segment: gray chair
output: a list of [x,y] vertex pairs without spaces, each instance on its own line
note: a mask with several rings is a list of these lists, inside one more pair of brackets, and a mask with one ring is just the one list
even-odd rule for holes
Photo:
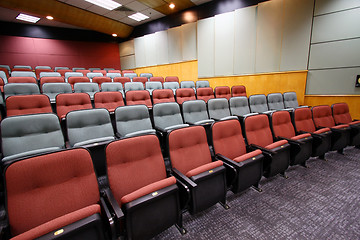
[[68,67],[56,67],[54,68],[55,72],[62,69],[68,70],[70,68]]
[[72,70],[74,72],[76,72],[76,70],[87,70],[85,68],[79,67],[73,67]]
[[32,67],[28,65],[16,65],[12,68],[21,68],[30,69],[31,71]]
[[4,162],[15,159],[40,153],[54,151],[61,149],[65,147],[64,138],[61,129],[58,117],[54,114],[50,113],[45,113],[43,114],[39,114],[16,116],[5,118],[1,123],[2,150],[4,157],[2,160]]
[[207,110],[205,101],[201,100],[193,100],[189,101],[185,101],[182,105],[182,109],[184,120],[185,123],[195,125],[205,125],[213,123],[214,121],[213,119],[209,119],[209,116]]
[[40,94],[40,91],[38,85],[34,83],[9,83],[4,86],[4,91],[5,99],[10,96],[17,95],[29,95]]
[[209,81],[205,80],[201,81],[197,81],[196,84],[196,88],[201,88],[210,87]]
[[147,77],[148,81],[149,81],[152,76],[153,78],[153,74],[151,73],[140,73],[140,77]]
[[123,97],[124,96],[124,92],[122,83],[116,82],[105,82],[101,84],[101,91],[104,92],[113,91],[117,92],[117,91],[122,93]]
[[160,82],[146,82],[145,85],[146,90],[148,90],[150,94],[151,96],[153,91],[153,90],[158,89],[162,89],[162,83]]
[[129,91],[144,90],[144,86],[143,83],[139,82],[126,82],[125,85],[125,94],[128,90]]
[[176,89],[180,88],[179,87],[179,83],[177,82],[164,82],[163,85],[164,89],[169,89],[173,90],[174,96],[176,93]]
[[5,68],[7,69],[10,74],[11,72],[11,70],[9,65],[0,65],[0,67]]
[[195,85],[194,81],[182,81],[180,84],[180,88],[190,88],[194,89],[195,93],[196,91]]
[[68,77],[83,77],[83,73],[79,72],[65,72],[65,81],[68,82]]
[[283,93],[284,104],[285,108],[291,108],[295,109],[296,108],[303,107],[307,108],[309,106],[299,106],[297,99],[297,97],[296,92],[287,92]]
[[269,110],[281,110],[285,109],[283,99],[283,97],[281,93],[271,93],[267,95],[267,101]]
[[36,74],[34,72],[26,71],[13,71],[11,74],[12,77],[35,77],[33,78],[37,79]]
[[99,85],[97,83],[79,82],[74,84],[74,92],[77,93],[88,93],[90,97],[92,101],[95,93],[100,91],[99,89]]
[[91,80],[89,81],[92,81],[92,78],[95,77],[103,77],[103,74],[99,72],[94,72],[96,73],[92,72],[88,72],[90,73],[87,73],[87,77]]
[[137,77],[137,74],[135,73],[125,73],[124,72],[123,77],[127,77],[131,79],[131,80],[135,77]]
[[35,69],[51,69],[51,67],[49,66],[36,66]]
[[148,108],[144,105],[133,105],[131,106],[125,106],[119,107],[115,110],[115,114],[116,130],[118,137],[123,138],[143,135],[150,134],[154,134],[157,132],[152,127]]
[[51,103],[55,103],[56,101],[56,97],[58,94],[65,93],[72,93],[72,88],[70,84],[68,83],[45,83],[44,85],[43,83],[42,90],[43,94],[47,95],[49,98]]
[[247,116],[253,115],[258,113],[251,113],[250,110],[247,97],[243,96],[239,96],[241,97],[231,97],[229,100],[230,109],[231,115],[243,118]]
[[228,100],[225,98],[216,98],[212,99],[209,99],[208,102],[208,108],[209,116],[210,118],[218,121],[220,120],[237,119],[237,117],[235,116],[231,116],[231,113],[230,113]]
[[112,125],[109,112],[103,108],[96,109],[88,109],[84,110],[70,111],[66,116],[66,125],[69,142],[71,147],[75,147],[111,141],[115,139]]
[[266,96],[263,94],[259,94],[257,95],[253,95],[249,96],[249,103],[250,111],[253,113],[262,113],[269,114],[274,111],[269,111],[267,103]]
[[61,74],[58,72],[40,72],[40,78],[45,77],[61,77]]
[[0,71],[0,78],[2,78],[4,82],[4,84],[7,84],[8,83],[6,73],[4,71]]
[[121,77],[121,74],[119,73],[107,73],[106,76],[111,78],[112,80],[116,77]]
[[89,68],[89,69],[91,72],[95,70],[101,70],[101,68]]
[[163,133],[174,129],[181,128],[189,126],[189,124],[184,124],[180,111],[180,108],[178,104],[174,102],[168,102],[166,103],[159,103],[154,105],[153,108],[153,116],[155,129],[156,129]]
[[107,72],[110,70],[116,70],[113,68],[106,68],[102,69],[105,70]]

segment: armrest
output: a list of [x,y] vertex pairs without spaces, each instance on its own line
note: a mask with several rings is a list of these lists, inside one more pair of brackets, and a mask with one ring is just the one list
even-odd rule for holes
[[250,147],[254,149],[259,149],[265,154],[271,155],[276,154],[276,152],[270,149],[267,149],[260,146],[254,144],[250,144]]
[[197,187],[197,184],[196,183],[192,181],[187,177],[179,171],[177,169],[173,168],[172,173],[175,178],[179,179],[179,181],[180,181],[187,185],[188,187],[195,188]]
[[287,138],[279,136],[280,137],[276,137],[281,140],[286,140],[291,144],[295,144],[299,146],[302,145],[306,144],[305,143],[295,140],[294,140]]
[[215,159],[218,160],[220,160],[227,163],[233,165],[237,163],[235,162],[229,158],[223,155],[218,153],[218,154],[215,155]]
[[302,134],[306,133],[310,133],[313,137],[319,138],[323,138],[325,137],[319,134],[305,131],[299,131],[298,133]]
[[115,215],[116,219],[122,219],[124,218],[124,214],[122,210],[118,204],[110,189],[107,189],[103,191],[103,196],[106,201],[109,205],[113,211]]

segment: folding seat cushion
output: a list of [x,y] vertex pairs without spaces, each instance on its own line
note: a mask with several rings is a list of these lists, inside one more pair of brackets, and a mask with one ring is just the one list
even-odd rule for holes
[[184,124],[180,111],[179,105],[177,103],[173,102],[167,102],[165,103],[159,103],[154,105],[153,108],[153,116],[155,129],[159,130],[164,133],[173,129],[186,127],[190,125]]
[[117,209],[122,209],[125,216],[125,220],[123,226],[125,226],[128,239],[149,239],[171,226],[177,224],[182,228],[181,214],[179,200],[179,191],[174,177],[167,177],[165,166],[161,151],[160,145],[156,135],[147,135],[128,138],[112,142],[106,147],[107,173],[111,192],[106,192],[109,199],[114,199],[111,204]]
[[75,83],[74,86],[74,92],[77,93],[85,93],[89,94],[90,98],[93,99],[95,93],[100,91],[99,89],[99,85],[96,83],[91,83],[81,82],[79,83]]
[[44,77],[40,78],[40,84],[41,90],[43,85],[43,84],[48,83],[65,83],[64,78],[60,77]]
[[122,83],[123,87],[124,89],[125,87],[125,83],[127,82],[131,82],[131,79],[127,77],[115,77],[114,79],[113,77],[113,82],[118,82]]
[[212,141],[217,160],[222,160],[236,169],[236,177],[231,179],[232,175],[228,174],[228,185],[232,184],[231,189],[235,194],[252,186],[258,189],[259,182],[263,174],[263,164],[264,156],[259,149],[247,153],[246,148],[239,121],[235,120],[227,120],[214,123],[211,128],[212,132]]
[[283,97],[281,93],[272,93],[267,95],[267,101],[269,110],[281,110],[285,109],[285,106],[283,101]]
[[51,103],[55,103],[56,97],[58,94],[67,93],[72,93],[72,89],[70,84],[68,83],[62,82],[58,83],[54,83],[50,82],[52,83],[45,83],[42,87],[42,92],[49,97]]
[[61,76],[65,77],[65,73],[68,72],[72,72],[72,70],[68,69],[59,69],[55,71],[61,74]]
[[149,81],[154,82],[152,81],[164,83],[164,78],[162,77],[150,77]]
[[86,77],[87,73],[92,72],[90,70],[82,69],[77,69],[76,72],[80,72],[83,73],[84,77],[85,75]]
[[96,69],[97,70],[93,70],[92,72],[97,73],[102,73],[104,77],[105,75],[106,77],[107,71],[105,70]]
[[34,72],[28,71],[14,71],[11,73],[11,77],[32,77],[36,79],[36,76]]
[[51,69],[37,68],[35,70],[36,77],[39,79],[40,77],[40,73],[43,72],[55,72],[50,68]]
[[330,128],[324,128],[317,130],[316,129],[312,118],[312,114],[311,109],[307,108],[298,108],[294,110],[293,119],[295,130],[298,134],[309,133],[313,136],[312,156],[319,156],[320,158],[324,158],[325,153],[331,149],[331,132]]
[[135,105],[131,106],[118,107],[115,111],[115,118],[117,133],[118,136],[122,138],[126,137],[130,137],[148,134],[154,134],[157,132],[152,127],[148,108],[144,105]]
[[269,122],[267,115],[263,114],[259,114],[255,115],[249,116],[244,119],[244,125],[245,129],[244,131],[247,142],[251,148],[256,149],[260,149],[263,153],[265,157],[264,164],[263,168],[265,177],[271,177],[276,175],[280,173],[285,175],[285,171],[288,167],[290,162],[290,146],[287,140],[282,140],[274,142],[270,127]]
[[132,91],[144,90],[144,87],[142,83],[140,82],[126,82],[124,85],[125,92]]
[[168,102],[175,102],[174,94],[172,90],[170,89],[156,89],[152,91],[153,104]]
[[60,120],[64,119],[67,113],[71,111],[85,109],[91,109],[92,107],[90,96],[86,93],[71,93],[67,94],[58,94],[56,97],[56,111],[58,116]]
[[124,94],[123,85],[121,83],[117,82],[106,82],[101,84],[101,91],[104,92],[120,92],[123,96],[124,98]]
[[292,108],[305,107],[309,107],[307,106],[299,106],[297,98],[296,92],[286,92],[282,94],[284,95],[283,96],[284,104],[285,108]]
[[4,86],[4,91],[5,99],[10,96],[17,95],[29,95],[40,94],[40,91],[38,85],[33,83],[9,83]]
[[227,98],[225,99],[229,100],[231,96],[230,92],[230,88],[227,86],[218,86],[220,87],[215,87],[214,93],[215,91],[215,97],[218,98]]
[[170,160],[172,168],[172,172],[174,176],[185,184],[190,189],[190,201],[188,205],[188,208],[191,214],[195,214],[212,206],[218,202],[221,202],[226,208],[226,189],[227,191],[226,182],[225,168],[222,161],[218,161],[212,162],[212,160],[204,127],[199,126],[192,126],[192,127],[177,129],[171,131],[168,136],[168,145]]
[[17,239],[52,239],[56,236],[57,239],[101,239],[105,239],[104,233],[102,225],[100,201],[97,179],[92,164],[91,157],[88,151],[84,149],[72,149],[33,157],[11,163],[7,168],[5,173],[6,185],[7,211],[9,222],[11,235]]
[[170,89],[173,90],[174,95],[176,95],[176,89],[180,88],[179,87],[179,83],[174,81],[175,82],[164,82],[163,86],[165,90],[166,89]]
[[121,77],[121,73],[112,73],[108,72],[106,75],[106,77],[111,77],[109,78],[114,79],[116,77]]
[[70,146],[75,147],[114,140],[114,133],[110,118],[109,112],[105,109],[101,108],[102,109],[88,109],[68,112],[66,116],[66,125],[69,142]]
[[179,78],[176,76],[168,76],[165,78],[165,82],[175,82],[179,83]]
[[190,100],[192,101],[187,101],[182,104],[182,109],[184,121],[185,123],[195,125],[201,125],[210,124],[214,122],[214,120],[213,119],[209,119],[209,116],[207,111],[206,104],[203,100]]
[[131,79],[131,80],[135,77],[137,77],[137,74],[133,72],[131,73],[123,73],[123,77],[127,77]]
[[138,76],[142,77],[146,77],[148,80],[149,81],[152,76],[153,78],[153,74],[151,73],[140,73],[140,75]]
[[87,76],[90,80],[91,82],[94,77],[103,77],[103,74],[98,72],[90,72],[86,74],[86,78]]
[[249,98],[249,107],[251,112],[254,113],[262,113],[269,114],[274,111],[270,111],[267,104],[266,96],[262,94],[257,94],[259,95],[251,95]]
[[291,121],[290,113],[287,111],[278,111],[271,114],[270,119],[272,130],[275,139],[281,140],[283,139],[287,140],[291,147],[290,152],[290,165],[296,165],[301,164],[299,165],[305,166],[306,162],[310,157],[312,153],[312,143],[313,139],[310,133],[305,133],[298,135],[295,134],[295,131]]
[[94,77],[92,80],[93,83],[97,83],[99,87],[100,91],[101,89],[101,84],[105,82],[112,82],[112,79],[109,77]]
[[71,77],[84,77],[84,74],[80,72],[66,72],[65,75],[65,81],[68,82],[68,78]]
[[212,99],[209,99],[208,102],[208,107],[209,117],[217,121],[224,120],[233,119],[237,119],[237,117],[233,116],[231,116],[229,108],[229,104],[227,99],[225,98],[216,98]]
[[231,91],[231,96],[234,97],[238,97],[243,96],[247,97],[246,91],[246,87],[242,85],[238,85],[236,86],[232,86]]
[[87,77],[69,77],[68,79],[68,83],[70,83],[73,90],[74,88],[75,83],[86,82],[84,83],[89,83],[90,81],[91,80]]
[[4,157],[1,161],[5,162],[11,160],[44,152],[58,150],[65,147],[64,140],[59,121],[55,114],[47,113],[39,114],[16,116],[8,117],[1,121],[2,152]]
[[145,84],[145,88],[148,92],[149,90],[150,95],[152,95],[153,90],[158,89],[162,89],[162,83],[160,82],[156,82],[157,81],[153,82],[146,82]]
[[7,116],[25,115],[29,114],[46,113],[52,113],[52,110],[49,98],[45,95],[39,94],[41,95],[21,95],[8,97],[6,100],[6,106]]
[[132,80],[132,82],[139,82],[143,83],[144,88],[145,90],[145,83],[148,82],[148,78],[146,77],[133,77]]
[[331,132],[332,132],[331,139],[331,150],[336,150],[341,153],[342,153],[344,147],[345,148],[350,142],[350,128],[348,124],[335,125],[335,122],[332,115],[332,111],[330,106],[324,105],[319,105],[321,106],[316,106],[312,108],[313,119],[314,121],[315,126],[317,129],[326,128],[330,128]]
[[196,81],[196,89],[201,88],[209,88],[210,86],[209,81],[205,80],[201,81]]
[[233,97],[229,99],[229,103],[231,115],[236,116],[240,118],[244,118],[245,116],[254,115],[254,113],[251,113],[250,110],[247,97],[243,96],[239,96],[241,97]]
[[353,121],[351,116],[349,112],[349,108],[347,104],[348,103],[337,103],[332,105],[332,111],[334,119],[336,125],[347,124],[351,127],[350,134],[350,145],[359,146],[360,144],[360,121],[357,120]]
[[126,104],[129,105],[138,105],[143,104],[147,106],[150,110],[152,108],[152,104],[150,94],[147,90],[140,90],[138,91],[130,91],[126,92]]
[[196,100],[196,98],[194,90],[191,88],[178,88],[180,89],[176,89],[176,100],[178,104],[181,104],[186,101],[192,100]]
[[122,106],[124,106],[124,101],[121,92],[96,92],[94,96],[94,104],[95,108],[105,108],[111,113],[113,113],[117,107]]
[[200,87],[202,88],[197,88],[197,99],[199,100],[203,100],[207,103],[209,99],[215,98],[214,95],[213,89],[209,87]]
[[57,72],[41,72],[39,75],[41,80],[42,77],[61,77],[61,74]]
[[182,81],[180,84],[180,88],[191,88],[196,92],[195,84],[194,81]]

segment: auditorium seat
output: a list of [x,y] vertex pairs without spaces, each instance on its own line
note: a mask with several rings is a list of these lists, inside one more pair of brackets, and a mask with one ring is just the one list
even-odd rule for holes
[[227,99],[225,98],[216,98],[212,99],[209,99],[208,102],[208,107],[209,117],[217,121],[224,120],[233,119],[237,119],[237,117],[236,116],[232,116],[229,109],[229,104]]
[[209,87],[200,87],[202,88],[197,88],[197,99],[199,100],[203,100],[207,103],[209,99],[211,99],[215,98],[214,95],[213,89]]
[[124,106],[124,101],[122,93],[118,91],[113,91],[115,92],[99,92],[95,93],[94,98],[94,104],[95,108],[103,108],[107,109],[110,113],[113,113],[117,107],[122,106]]
[[54,72],[50,67],[46,68],[43,68],[46,66],[37,66],[36,68],[35,66],[35,70],[36,78],[39,79],[40,77],[40,73],[43,72]]
[[85,69],[77,69],[76,72],[79,72],[83,73],[84,76],[88,75],[86,74],[92,71]]
[[209,88],[210,86],[209,81],[205,80],[199,80],[201,81],[196,81],[196,89],[201,88]]
[[64,139],[58,118],[53,113],[45,113],[41,114],[37,114],[16,116],[9,117],[2,120],[1,125],[2,152],[4,157],[2,160],[4,162],[32,155],[61,149],[65,147]]
[[57,72],[61,74],[61,76],[65,77],[65,73],[68,72],[72,72],[72,70],[68,69],[57,69],[59,70],[54,70]]
[[123,85],[121,83],[117,82],[105,82],[101,84],[101,91],[104,92],[120,92],[124,98],[124,94]]
[[285,177],[285,173],[290,163],[290,146],[286,140],[282,140],[274,142],[270,127],[269,122],[267,115],[263,114],[258,114],[256,115],[248,116],[244,118],[244,131],[246,140],[251,149],[260,149],[263,153],[265,157],[263,166],[264,176],[268,178],[276,175],[281,174]]
[[67,93],[72,93],[72,89],[70,84],[68,83],[63,82],[61,83],[45,83],[42,87],[42,92],[49,97],[51,103],[55,103],[56,97],[58,94]]
[[103,74],[98,72],[90,72],[86,74],[86,77],[88,77],[92,83],[92,79],[95,77],[103,77]]
[[6,113],[7,117],[19,115],[24,115],[42,113],[52,113],[52,110],[49,98],[45,95],[41,94],[37,95],[23,95],[11,96],[6,99]]
[[344,148],[349,144],[350,140],[350,128],[348,124],[335,125],[335,122],[332,113],[331,107],[327,105],[322,105],[318,106],[312,107],[312,111],[314,123],[316,128],[318,129],[325,128],[330,128],[331,132],[332,132],[331,137],[331,150],[335,150],[341,153],[343,152],[343,148]]
[[287,140],[290,145],[290,165],[299,165],[306,166],[306,162],[310,157],[312,153],[312,143],[313,139],[310,133],[305,133],[296,135],[293,125],[292,125],[290,113],[287,111],[279,111],[273,112],[270,116],[270,123],[273,135],[275,139],[280,140]]
[[73,89],[74,89],[74,85],[77,83],[81,83],[82,82],[86,83],[90,83],[90,79],[87,77],[69,77],[68,80],[68,84],[69,82],[72,88]]
[[245,96],[245,97],[247,96],[246,91],[246,87],[242,85],[235,85],[237,86],[232,86],[231,91],[231,97],[236,97]]
[[153,78],[153,74],[151,73],[140,73],[139,77],[146,77],[148,80],[149,81],[152,76]]
[[114,68],[105,68],[102,70],[105,70],[107,72],[115,70]]
[[212,119],[210,119],[207,111],[206,104],[203,100],[190,100],[192,101],[187,101],[182,104],[182,109],[184,121],[186,124],[197,125],[207,125],[212,123],[215,121]]
[[29,95],[40,94],[40,91],[38,85],[33,83],[9,83],[4,85],[4,91],[5,99],[10,96],[17,95]]
[[5,67],[1,67],[5,65],[0,65],[0,72],[3,71],[6,77],[9,78],[10,76],[10,67],[9,69]]
[[69,67],[54,67],[54,69],[57,73],[58,71],[59,70],[69,70]]
[[68,112],[75,110],[87,109],[91,109],[93,107],[92,106],[89,94],[85,93],[66,93],[64,94],[58,94],[56,97],[56,111],[58,116],[60,120],[63,120]]
[[158,89],[162,89],[162,83],[160,82],[154,81],[156,82],[146,82],[145,84],[145,88],[148,92],[149,90],[150,95],[152,95],[153,90]]
[[32,78],[36,79],[36,76],[34,72],[28,71],[14,71],[11,73],[11,77],[34,77]]
[[[159,142],[155,134],[122,139],[110,143],[106,148],[107,171],[110,189],[106,191],[107,200],[117,214],[114,215],[118,224],[119,232],[125,232],[127,239],[150,239],[171,226],[177,224],[183,234],[185,231],[182,227],[182,218],[179,201],[179,192],[176,179],[172,176],[167,176]],[[122,211],[126,217],[123,218]]]
[[136,105],[143,104],[147,106],[150,110],[152,108],[152,104],[150,94],[147,90],[139,90],[135,91],[127,91],[126,94],[126,105]]
[[128,73],[134,73],[134,71],[132,70],[122,70],[122,72],[123,74]]
[[292,108],[294,109],[300,107],[309,107],[307,106],[299,106],[297,98],[296,92],[284,92],[283,94],[284,104],[285,108]]
[[125,93],[129,91],[135,91],[144,90],[144,85],[140,82],[127,82],[123,85],[125,85],[124,90],[125,88]]
[[196,100],[195,91],[191,88],[178,88],[180,89],[176,89],[176,100],[179,105],[183,104],[183,102],[191,100]]
[[152,77],[148,80],[151,82],[156,81],[154,82],[159,82],[164,83],[164,78],[162,77]]
[[217,86],[219,87],[215,87],[214,94],[215,92],[215,97],[218,98],[227,98],[225,99],[229,100],[231,96],[230,89],[228,86]]
[[260,191],[259,187],[259,183],[263,173],[263,164],[264,156],[259,149],[249,152],[246,151],[246,146],[242,134],[242,130],[239,121],[235,120],[227,120],[214,123],[211,128],[212,132],[212,137],[213,147],[215,155],[215,159],[220,160],[236,169],[236,174],[231,174],[231,169],[227,174],[227,184],[230,185],[230,189],[235,193],[243,191],[252,186],[256,189]]
[[41,78],[40,79],[40,88],[43,89],[43,84],[48,83],[65,83],[65,81],[63,77],[43,77]]
[[11,77],[8,79],[8,83],[32,83],[37,84],[37,80],[33,77]]
[[123,71],[123,77],[127,77],[131,79],[131,80],[135,77],[137,77],[137,74],[133,72],[131,73],[124,73]]
[[263,94],[256,94],[258,95],[253,95],[249,96],[249,107],[251,112],[254,113],[262,113],[269,114],[274,111],[270,111],[267,104],[266,96]]
[[110,77],[112,80],[116,77],[121,77],[121,73],[114,73],[108,72],[106,75],[106,77]]
[[109,70],[106,72],[111,73],[117,73],[121,74],[121,71],[119,70]]
[[23,69],[21,68],[26,69],[32,70],[32,67],[29,65],[14,65],[13,69]]
[[94,73],[102,73],[104,77],[105,75],[106,77],[107,71],[105,70],[98,69],[91,71]]
[[239,96],[241,97],[231,97],[229,100],[230,109],[231,115],[236,116],[241,120],[245,117],[251,115],[258,114],[256,113],[251,113],[250,110],[247,97],[243,96]]
[[168,76],[165,78],[165,82],[175,82],[179,83],[179,78],[176,76]]
[[71,77],[84,77],[83,73],[79,72],[66,72],[64,76],[65,76],[65,81],[68,82],[68,78]]
[[131,82],[131,79],[127,77],[115,77],[113,80],[113,82],[118,82],[122,83],[123,87],[124,89],[125,87],[125,83],[127,82]]
[[283,99],[283,95],[280,93],[271,93],[267,95],[267,101],[269,110],[284,110],[285,108],[284,102]]
[[[187,208],[191,214],[194,214],[202,211],[214,205],[219,201],[226,209],[230,208],[226,204],[226,194],[227,190],[226,183],[226,171],[222,161],[212,161],[212,159],[206,136],[205,129],[200,126],[193,126],[185,128],[175,129],[169,132],[168,143],[169,154],[172,170],[172,174],[180,181],[186,185],[190,192],[190,197]],[[187,196],[181,195],[182,199]]]
[[4,83],[4,85],[8,83],[8,81],[7,81],[9,77],[8,78],[5,72],[0,70],[0,77],[3,81]]
[[94,70],[100,70],[102,69],[97,67],[93,67],[88,69],[92,72],[94,72]]
[[92,80],[93,83],[97,83],[100,90],[101,90],[101,84],[107,82],[111,83],[112,81],[113,80],[109,77],[94,77]]
[[189,126],[188,124],[184,124],[180,111],[180,109],[179,105],[175,102],[167,102],[165,103],[159,103],[154,105],[153,108],[153,116],[155,129],[158,130],[165,135],[166,132],[172,130],[172,129],[181,128]]
[[154,134],[157,132],[153,128],[151,122],[148,108],[144,105],[134,105],[131,106],[118,107],[115,111],[116,132],[118,137],[123,138],[131,137],[136,136],[148,134]]
[[75,72],[78,70],[85,70],[85,68],[81,67],[74,67],[73,66],[72,71]]
[[176,89],[180,88],[179,87],[179,83],[174,81],[175,82],[164,82],[163,84],[163,88],[166,89],[171,89],[173,92],[175,96],[176,94]]
[[154,89],[152,93],[153,104],[168,102],[175,102],[174,94],[172,90],[170,89]]
[[84,149],[72,149],[32,157],[11,163],[7,168],[5,173],[7,210],[9,221],[11,236],[15,239],[86,239],[93,240],[98,239],[105,240],[104,228],[103,225],[107,216],[108,226],[112,217],[101,214],[109,211],[101,210],[99,188],[89,152]]
[[193,92],[196,92],[196,90],[194,81],[182,81],[180,84],[180,88],[191,88],[195,91]]
[[40,76],[40,80],[42,77],[62,77],[60,73],[56,72],[41,72],[39,76]]
[[79,83],[75,83],[74,86],[74,92],[77,93],[88,93],[92,101],[93,98],[95,93],[100,91],[99,89],[99,85],[96,83],[91,83],[81,82]]
[[148,78],[146,77],[133,77],[132,80],[132,82],[139,82],[143,83],[144,88],[145,90],[145,83],[148,82]]

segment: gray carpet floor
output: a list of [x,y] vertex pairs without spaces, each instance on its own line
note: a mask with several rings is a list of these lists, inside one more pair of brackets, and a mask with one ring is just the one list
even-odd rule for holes
[[290,167],[286,172],[288,179],[278,176],[268,179],[263,178],[259,184],[264,191],[260,193],[252,189],[238,194],[228,193],[227,198],[230,209],[226,210],[218,204],[196,215],[184,214],[184,226],[188,232],[182,236],[173,225],[154,239],[289,239],[322,239],[351,240],[360,239],[360,149],[349,147],[344,150],[344,155],[332,152],[326,154],[326,161],[315,158],[310,158],[307,163],[308,169],[298,166]]

